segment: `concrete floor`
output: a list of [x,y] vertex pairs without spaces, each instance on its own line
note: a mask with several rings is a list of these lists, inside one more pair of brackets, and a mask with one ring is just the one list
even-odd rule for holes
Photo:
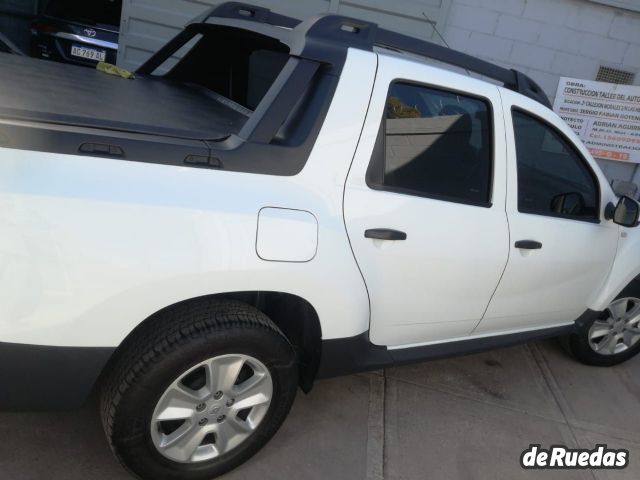
[[[300,394],[289,418],[271,443],[250,461],[223,478],[227,480],[266,480],[288,478],[323,479],[526,479],[533,478],[574,479],[640,479],[640,356],[618,367],[603,369],[583,366],[568,358],[554,340],[470,356],[319,382],[309,396]],[[130,478],[111,457],[98,420],[94,400],[81,411],[73,413],[0,413],[0,479],[125,480]],[[530,443],[561,444],[574,448],[593,448],[599,443],[630,450],[630,465],[625,470],[613,471],[524,471],[519,464],[520,454]]]

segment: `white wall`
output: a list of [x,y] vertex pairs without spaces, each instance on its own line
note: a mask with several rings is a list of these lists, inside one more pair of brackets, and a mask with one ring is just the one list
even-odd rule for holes
[[[554,97],[560,76],[571,76],[593,80],[600,65],[619,67],[638,72],[635,83],[640,85],[640,13],[608,6],[589,0],[303,0],[296,1],[278,0],[248,0],[248,2],[266,6],[276,11],[302,18],[318,13],[331,11],[373,20],[388,28],[421,37],[438,39],[426,17],[436,22],[440,31],[451,47],[524,71],[538,81],[550,97]],[[122,33],[119,63],[128,68],[135,68],[172,36],[188,21],[220,0],[124,0]],[[624,0],[636,3],[640,10],[640,0]]]
[[[426,39],[436,38],[432,24],[436,24],[438,29],[443,29],[451,0],[274,0],[244,0],[245,2],[267,7],[276,12],[303,19],[321,13],[332,12],[373,21],[395,30]],[[123,8],[118,65],[128,69],[135,69],[168,40],[179,32],[186,23],[212,6],[223,0],[123,0]]]
[[[560,76],[566,76],[594,80],[600,65],[636,72],[635,84],[640,86],[640,13],[607,6],[587,0],[453,0],[443,35],[451,47],[524,72],[537,81],[553,101]],[[609,179],[633,180],[640,184],[640,173],[635,165],[603,160],[599,162]],[[631,0],[637,4],[640,10],[640,0]]]
[[[635,83],[640,85],[640,13],[604,5],[595,0],[292,0],[247,0],[247,2],[269,7],[276,11],[301,18],[324,12],[335,12],[372,20],[388,28],[419,37],[439,41],[429,20],[433,21],[451,47],[495,62],[510,68],[517,68],[534,78],[553,100],[560,75],[594,80],[599,66],[604,65],[637,72]],[[220,0],[124,0],[122,30],[118,63],[126,68],[135,69],[170,38],[178,32],[186,22]],[[601,161],[608,178],[628,180],[634,178],[640,184],[640,175],[635,166],[618,162]],[[640,0],[615,0],[616,4],[640,5]],[[599,0],[604,3],[612,0]]]
[[636,84],[640,85],[640,13],[604,6],[588,0],[453,0],[443,36],[452,47],[525,72],[540,83],[550,97],[554,97],[560,76],[570,76],[594,80],[599,66],[604,65],[637,72]]

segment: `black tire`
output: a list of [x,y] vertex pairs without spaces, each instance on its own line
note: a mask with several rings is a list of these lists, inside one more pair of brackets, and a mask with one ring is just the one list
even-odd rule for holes
[[[125,342],[104,382],[101,399],[101,411],[103,426],[112,449],[119,461],[132,473],[143,479],[162,479],[201,480],[214,478],[245,462],[270,440],[286,418],[296,395],[298,383],[298,370],[295,351],[284,335],[270,319],[257,309],[241,302],[224,300],[209,300],[170,308],[159,313],[157,318],[137,331]],[[159,453],[151,438],[151,418],[158,400],[168,386],[183,373],[204,360],[224,354],[244,354],[257,359],[268,368],[273,384],[273,396],[266,415],[251,436],[234,449],[214,459],[198,463],[180,463],[172,461]]]
[[[605,317],[606,313],[579,327],[576,333],[569,335],[563,339],[562,344],[569,353],[582,363],[593,366],[600,366],[604,367],[613,366],[626,361],[640,353],[640,341],[634,346],[618,354],[604,355],[596,352],[589,344],[589,331],[594,321]],[[640,298],[640,280],[634,279],[628,286],[624,288],[614,300],[630,297],[633,298]]]

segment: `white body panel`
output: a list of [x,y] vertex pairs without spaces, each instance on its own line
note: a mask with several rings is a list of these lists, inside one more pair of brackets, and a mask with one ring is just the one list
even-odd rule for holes
[[[368,287],[371,303],[371,323],[370,338],[375,344],[396,346],[459,337],[470,333],[482,317],[507,262],[509,237],[505,209],[505,133],[500,111],[494,109],[495,166],[494,170],[492,205],[488,208],[371,189],[366,183],[365,177],[383,116],[390,83],[399,79],[417,82],[428,78],[427,85],[462,91],[469,90],[499,106],[500,100],[497,88],[493,85],[459,76],[447,71],[401,58],[380,56],[377,78],[363,134],[345,189],[345,220],[354,252]],[[374,240],[363,237],[366,229],[389,228],[407,232],[407,241],[390,241]]]
[[[375,76],[377,58],[375,54],[351,49],[328,115],[304,170],[294,178],[218,171],[8,149],[0,150],[0,341],[59,346],[117,346],[141,321],[164,307],[183,300],[213,293],[264,290],[295,294],[312,303],[322,321],[323,338],[349,337],[367,331],[369,320],[367,291],[350,249],[342,218],[343,185],[363,124]],[[307,263],[270,262],[260,259],[255,251],[258,214],[263,207],[281,207],[311,212],[319,224],[316,255]]]
[[[588,152],[566,124],[553,112],[534,101],[501,88],[507,139],[507,210],[511,240],[511,247],[508,265],[484,318],[474,333],[495,333],[516,328],[542,328],[572,322],[583,313],[595,293],[601,291],[615,259],[619,233],[619,227],[609,220],[596,223],[518,212],[517,170],[514,131],[511,116],[512,107],[519,107],[556,126],[578,146],[596,174],[601,187],[600,217],[602,217],[605,204],[616,201],[610,190],[606,179]],[[540,250],[523,250],[514,248],[514,243],[519,240],[533,240],[541,242],[543,246]]]
[[[373,342],[398,347],[520,331],[571,321],[586,309],[601,310],[640,270],[640,229],[620,229],[604,219],[601,224],[554,224],[555,219],[517,214],[513,134],[501,106],[499,91],[507,108],[516,103],[555,123],[578,147],[597,173],[602,192],[602,207],[617,200],[593,159],[568,127],[553,113],[521,96],[480,81],[409,60],[381,55],[368,52],[351,49],[333,101],[307,164],[299,175],[286,177],[219,171],[0,148],[0,342],[58,346],[115,347],[143,320],[168,305],[199,296],[236,291],[280,291],[306,298],[320,316],[323,339],[353,337],[370,329]],[[491,208],[484,208],[370,190],[363,180],[380,124],[389,82],[399,76],[486,97],[493,103],[495,164]],[[396,243],[363,238],[367,228],[393,228],[408,232],[408,241]],[[544,250],[523,254],[511,248],[514,240],[531,236],[544,243]]]

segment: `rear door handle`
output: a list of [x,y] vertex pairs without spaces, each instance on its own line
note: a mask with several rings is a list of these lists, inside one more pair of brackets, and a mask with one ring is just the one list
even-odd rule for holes
[[396,230],[383,228],[379,228],[375,229],[369,229],[365,231],[365,237],[367,238],[383,240],[392,240],[390,241],[399,240],[406,240],[407,234],[404,232]]
[[542,247],[542,243],[537,241],[531,240],[521,240],[515,242],[515,248],[522,249],[534,250],[543,248]]

